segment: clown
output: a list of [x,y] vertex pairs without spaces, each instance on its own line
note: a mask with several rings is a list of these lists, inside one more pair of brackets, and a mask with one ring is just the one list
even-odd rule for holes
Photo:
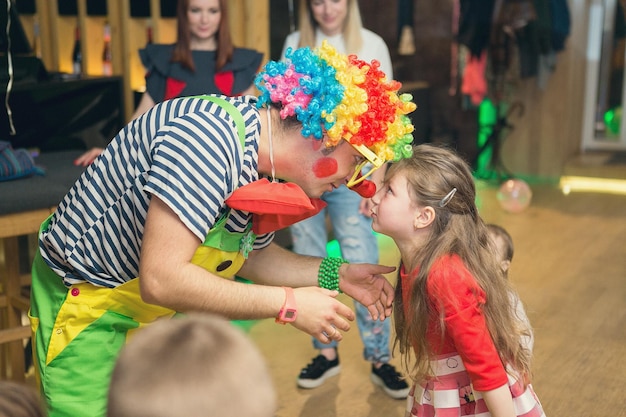
[[[365,179],[388,161],[395,161],[410,156],[413,126],[406,115],[417,107],[409,94],[396,95],[401,85],[396,81],[387,82],[385,74],[379,70],[376,62],[368,64],[354,55],[346,56],[338,53],[332,46],[325,42],[315,51],[309,48],[289,49],[284,62],[269,62],[255,80],[261,95],[256,106],[278,106],[281,119],[296,118],[302,125],[301,132],[303,137],[312,137],[319,142],[319,147],[334,148],[344,139],[364,156],[346,185],[364,197],[371,197],[375,192],[375,185]],[[254,183],[236,190],[226,203],[231,208],[246,209],[254,214],[253,231],[273,231],[315,214],[326,205],[319,199],[309,200],[295,184],[278,184],[273,173],[272,182]],[[242,253],[236,245],[229,251],[224,250],[224,242],[210,244],[208,239],[196,252],[194,262],[225,276],[232,276],[240,267],[247,252]],[[316,176],[323,178],[336,173],[337,163],[333,157],[323,157],[312,168]],[[301,204],[286,205],[286,201],[296,201],[300,197]],[[365,175],[361,175],[365,164],[372,164]],[[254,195],[262,196],[255,200]]]
[[[41,227],[38,252],[33,263],[30,319],[33,332],[37,375],[50,416],[105,416],[109,376],[121,347],[135,331],[157,319],[189,312],[211,312],[232,319],[257,319],[275,317],[278,323],[287,323],[323,341],[340,340],[354,318],[353,311],[335,298],[340,290],[366,306],[374,319],[383,319],[391,313],[393,289],[383,276],[395,268],[371,264],[348,264],[332,259],[297,256],[273,243],[274,231],[320,210],[319,195],[344,183],[356,188],[368,183],[356,174],[367,161],[375,166],[409,155],[412,127],[405,116],[416,107],[407,96],[397,96],[399,83],[387,79],[374,65],[338,54],[328,45],[316,50],[295,50],[287,63],[269,62],[256,79],[262,97],[203,96],[178,98],[160,103],[122,129],[96,161],[91,164]],[[244,284],[230,279],[235,273],[253,284]]]

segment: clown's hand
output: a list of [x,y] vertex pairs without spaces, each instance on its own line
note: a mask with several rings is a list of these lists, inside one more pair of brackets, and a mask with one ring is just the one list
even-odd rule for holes
[[394,295],[394,288],[383,275],[394,271],[396,268],[392,266],[388,266],[360,263],[362,264],[342,264],[339,270],[339,286],[342,291],[366,307],[374,320],[383,320],[391,315]]
[[316,287],[301,287],[294,290],[295,297],[298,311],[296,320],[292,323],[293,326],[309,334],[314,337],[322,343],[327,344],[333,341],[340,341],[343,337],[343,333],[350,329],[350,321],[355,320],[355,315],[352,309],[336,299],[338,292]]

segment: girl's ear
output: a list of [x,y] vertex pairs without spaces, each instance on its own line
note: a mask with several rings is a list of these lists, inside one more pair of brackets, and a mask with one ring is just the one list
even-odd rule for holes
[[510,260],[502,260],[500,263],[502,268],[505,273],[508,272],[511,262]]
[[415,230],[428,227],[435,219],[436,213],[434,209],[430,206],[426,206],[417,209],[414,220],[414,228]]

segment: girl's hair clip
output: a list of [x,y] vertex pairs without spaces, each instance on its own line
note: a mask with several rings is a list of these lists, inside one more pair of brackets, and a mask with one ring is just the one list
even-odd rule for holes
[[440,208],[442,208],[446,206],[448,204],[455,194],[457,190],[456,188],[453,188],[438,204]]

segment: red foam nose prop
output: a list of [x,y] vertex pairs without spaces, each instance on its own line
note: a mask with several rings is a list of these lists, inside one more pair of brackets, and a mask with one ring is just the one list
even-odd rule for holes
[[351,187],[351,191],[352,190],[358,193],[361,197],[366,198],[370,198],[374,196],[376,192],[376,185],[371,181],[367,180],[363,180],[363,181]]

